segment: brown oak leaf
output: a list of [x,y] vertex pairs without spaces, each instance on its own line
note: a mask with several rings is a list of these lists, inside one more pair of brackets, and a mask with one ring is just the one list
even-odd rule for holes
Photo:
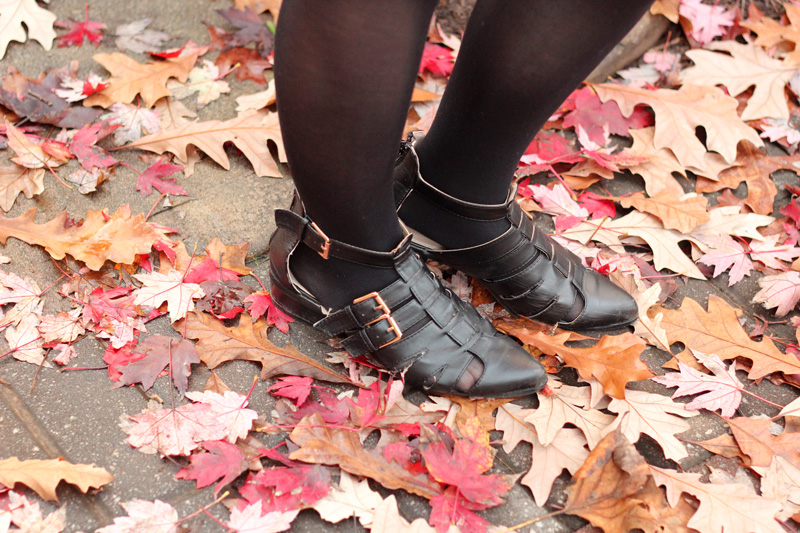
[[781,434],[776,437],[770,431],[772,421],[768,419],[757,419],[745,417],[737,417],[727,421],[740,448],[750,459],[750,466],[757,467],[768,467],[776,455],[783,458],[796,467],[800,469],[800,419],[793,417],[786,417],[786,426]]
[[152,107],[156,101],[171,94],[165,83],[171,78],[177,78],[180,82],[185,82],[198,57],[200,50],[196,49],[191,51],[185,51],[181,56],[160,61],[142,64],[121,53],[107,54],[103,53],[94,55],[93,59],[107,69],[112,75],[106,88],[86,98],[83,102],[86,107],[97,106],[106,108],[115,103],[132,103],[138,94],[142,96],[145,107]]
[[645,197],[642,193],[638,193],[617,199],[623,207],[628,208],[632,207],[640,211],[652,214],[659,218],[666,228],[677,230],[684,233],[688,233],[695,228],[709,221],[710,216],[707,210],[708,199],[701,195],[689,196],[668,191],[663,191],[651,197]]
[[614,336],[604,335],[597,344],[588,348],[576,348],[565,345],[571,334],[565,333],[552,336],[540,332],[529,335],[528,343],[548,355],[559,355],[569,367],[575,368],[583,379],[597,379],[602,385],[605,392],[616,398],[625,398],[625,386],[628,382],[646,379],[654,376],[639,358],[646,345],[645,341],[639,337],[630,333]]
[[225,121],[214,120],[188,123],[173,129],[163,129],[157,133],[143,137],[126,146],[140,148],[162,154],[167,151],[173,153],[184,164],[189,158],[188,150],[193,146],[202,151],[226,170],[230,169],[230,163],[224,148],[224,143],[231,142],[242,151],[253,166],[257,176],[281,176],[280,170],[270,154],[267,143],[268,139],[274,141],[278,148],[279,161],[285,162],[286,158],[278,121],[277,114],[260,111],[247,111],[232,119]]
[[661,324],[666,331],[670,343],[681,342],[689,349],[693,349],[704,353],[718,354],[721,359],[726,360],[742,357],[752,360],[752,367],[748,375],[749,379],[757,379],[775,372],[800,373],[800,362],[796,357],[780,352],[768,337],[759,342],[753,341],[737,320],[742,311],[734,308],[715,295],[710,295],[706,312],[697,302],[689,298],[684,299],[679,309],[654,308],[654,312],[663,312],[663,319]]
[[736,162],[740,165],[725,170],[719,174],[717,181],[709,180],[698,176],[695,189],[699,193],[716,192],[726,188],[735,189],[743,182],[747,183],[748,195],[744,202],[756,213],[764,215],[772,214],[774,199],[777,193],[777,188],[770,176],[774,172],[780,169],[786,169],[798,173],[798,168],[793,165],[800,160],[800,154],[788,155],[781,156],[764,154],[749,142],[743,142],[739,144]]
[[74,485],[85,493],[91,488],[99,488],[113,481],[114,477],[106,470],[93,465],[73,464],[63,459],[37,460],[20,460],[14,456],[7,459],[0,459],[0,484],[13,488],[16,483],[20,483],[33,490],[45,500],[57,502],[56,488],[61,481]]
[[16,164],[4,165],[0,167],[0,209],[7,212],[12,208],[17,197],[20,193],[24,194],[26,198],[30,198],[44,191],[44,182],[45,168],[30,169]]
[[248,319],[240,320],[238,327],[226,327],[223,322],[206,313],[189,312],[185,320],[174,325],[175,331],[184,332],[186,337],[197,340],[197,349],[203,362],[213,369],[224,362],[234,360],[248,360],[258,362],[262,365],[261,378],[266,379],[278,375],[290,375],[305,376],[330,382],[349,383],[347,378],[329,369],[290,345],[281,348],[271,343],[266,335],[268,326],[263,319],[254,323]]
[[660,490],[653,483],[647,464],[631,443],[620,432],[612,432],[599,443],[573,477],[573,484],[567,488],[567,501],[564,511],[584,518],[608,533],[631,530],[688,532],[687,522],[691,514],[687,508],[671,509]]
[[369,477],[388,489],[403,489],[411,493],[430,499],[441,493],[441,489],[424,477],[412,475],[397,463],[387,461],[382,454],[364,448],[359,439],[357,432],[327,426],[317,413],[301,420],[290,435],[291,440],[301,448],[291,452],[289,459],[310,463],[332,465],[337,465],[343,470],[355,475]]
[[109,215],[107,209],[88,212],[86,219],[80,224],[75,224],[68,227],[68,214],[64,212],[44,224],[35,224],[36,207],[16,218],[7,218],[0,216],[0,243],[4,245],[10,236],[30,244],[43,246],[54,259],[62,259],[68,254],[85,263],[90,270],[99,270],[106,260],[122,264],[132,264],[139,254],[148,254],[156,241],[166,239],[164,231],[146,222],[144,214],[132,215],[129,205],[121,205],[113,215]]

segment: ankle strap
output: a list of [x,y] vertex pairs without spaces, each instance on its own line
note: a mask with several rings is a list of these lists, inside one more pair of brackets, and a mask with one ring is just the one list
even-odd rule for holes
[[481,204],[464,201],[450,195],[428,183],[420,174],[419,161],[413,142],[405,141],[401,148],[401,165],[405,167],[405,173],[395,173],[395,176],[401,178],[395,180],[395,197],[398,201],[398,209],[412,191],[420,195],[441,208],[445,209],[458,216],[472,220],[491,221],[507,218],[510,211],[510,207],[516,197],[517,185],[512,186],[505,202],[501,204]]
[[291,232],[295,237],[295,244],[301,242],[320,254],[325,259],[332,257],[356,263],[381,267],[393,267],[407,255],[412,252],[410,247],[411,235],[407,234],[392,251],[385,252],[366,249],[352,245],[330,238],[312,221],[302,213],[302,208],[298,202],[293,202],[292,207],[293,211],[279,209],[275,211],[275,218],[277,226]]

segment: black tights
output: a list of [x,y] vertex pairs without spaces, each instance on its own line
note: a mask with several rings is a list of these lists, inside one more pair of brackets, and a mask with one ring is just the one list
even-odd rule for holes
[[[279,112],[285,146],[294,180],[308,215],[332,238],[367,248],[386,251],[395,248],[403,234],[393,204],[391,174],[435,0],[284,0],[276,38],[275,74]],[[479,203],[498,203],[504,201],[518,160],[542,124],[642,15],[652,0],[478,0],[466,30],[458,59],[431,130],[418,147],[422,172],[427,181],[458,198]],[[303,268],[293,269],[301,282],[326,305],[338,307],[367,292],[382,288],[396,277],[393,272],[320,257],[313,251],[301,246],[292,258]],[[466,223],[419,200],[404,207],[403,218],[408,224],[450,248],[480,244],[504,231],[503,223]]]

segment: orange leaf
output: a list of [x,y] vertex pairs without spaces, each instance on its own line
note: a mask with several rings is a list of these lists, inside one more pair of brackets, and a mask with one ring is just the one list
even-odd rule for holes
[[234,245],[226,245],[218,238],[216,237],[210,241],[205,250],[210,258],[218,262],[222,268],[232,270],[242,275],[248,275],[252,273],[252,269],[245,265],[245,260],[250,246],[250,242],[244,242]]
[[68,214],[63,212],[55,218],[43,224],[35,224],[36,208],[31,209],[17,218],[7,218],[0,216],[0,243],[5,244],[8,237],[14,237],[29,244],[42,246],[55,259],[62,259],[68,254],[85,263],[87,267],[93,270],[99,270],[106,260],[122,264],[132,264],[138,254],[148,254],[154,242],[165,238],[165,232],[146,222],[144,214],[132,216],[129,205],[121,205],[110,218],[107,209],[100,211],[89,211],[82,224],[67,227]]
[[290,459],[316,464],[337,465],[343,470],[355,475],[369,477],[390,490],[399,489],[430,499],[441,493],[440,489],[421,476],[413,476],[397,463],[388,461],[378,453],[365,449],[359,439],[358,432],[327,426],[318,413],[302,419],[290,436],[291,440],[300,447],[289,455]]
[[213,369],[224,362],[234,360],[246,360],[258,362],[262,365],[261,378],[266,379],[278,375],[288,375],[305,376],[330,382],[349,383],[348,379],[303,354],[291,345],[280,348],[271,343],[266,336],[268,327],[264,319],[254,323],[248,318],[240,320],[238,327],[226,327],[223,322],[206,313],[189,312],[185,320],[174,325],[176,331],[185,332],[186,337],[197,340],[197,349],[203,362]]
[[710,216],[706,208],[709,200],[702,195],[685,197],[672,191],[662,191],[648,199],[641,193],[617,199],[624,208],[632,207],[640,211],[652,214],[661,220],[665,228],[677,230],[687,234],[697,227],[709,221]]
[[654,376],[639,358],[646,345],[645,341],[639,337],[630,333],[614,336],[604,335],[597,344],[588,348],[577,348],[566,346],[571,333],[562,333],[551,337],[539,331],[527,337],[530,344],[548,355],[557,355],[563,359],[568,366],[575,368],[583,379],[597,379],[602,385],[605,392],[614,398],[625,398],[625,386],[628,382],[646,379]]
[[94,54],[93,59],[104,67],[112,74],[108,87],[90,96],[83,101],[84,106],[99,106],[106,108],[115,103],[132,103],[138,94],[142,96],[145,107],[152,107],[156,101],[163,97],[170,96],[171,92],[165,87],[169,78],[177,78],[180,82],[185,82],[198,57],[201,50],[197,49],[179,57],[156,62],[141,64],[122,53],[104,54]]
[[684,299],[680,308],[676,310],[656,308],[656,312],[663,312],[662,326],[666,330],[669,343],[682,342],[689,348],[706,353],[715,353],[725,360],[743,357],[752,360],[752,367],[748,375],[749,379],[757,379],[775,372],[800,373],[800,361],[779,351],[770,339],[766,338],[760,342],[752,341],[739,322],[740,310],[732,307],[719,297],[711,294],[708,301],[708,311],[704,311],[697,302],[689,298]]
[[99,488],[113,481],[114,477],[104,469],[93,465],[73,464],[63,459],[37,460],[19,460],[15,457],[0,460],[0,484],[13,488],[16,483],[20,483],[33,490],[45,500],[57,502],[56,488],[62,480],[77,487],[85,494],[89,488]]
[[800,469],[800,423],[796,417],[787,417],[785,430],[777,438],[770,433],[771,419],[756,419],[745,417],[737,417],[727,421],[740,448],[751,460],[751,466],[760,467],[768,467],[773,460],[774,454],[782,457],[796,467]]

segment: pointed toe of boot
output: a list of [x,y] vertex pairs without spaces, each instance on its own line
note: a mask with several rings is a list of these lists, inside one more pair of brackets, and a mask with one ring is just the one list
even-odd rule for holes
[[638,318],[638,308],[634,299],[626,292],[594,270],[586,270],[583,280],[583,286],[585,297],[583,312],[572,322],[559,324],[561,328],[573,330],[609,329],[629,325]]
[[492,339],[491,359],[484,360],[484,370],[482,376],[467,393],[471,397],[507,398],[522,397],[535,393],[542,389],[547,382],[547,375],[543,366],[529,353],[509,337],[502,335],[495,335]]

